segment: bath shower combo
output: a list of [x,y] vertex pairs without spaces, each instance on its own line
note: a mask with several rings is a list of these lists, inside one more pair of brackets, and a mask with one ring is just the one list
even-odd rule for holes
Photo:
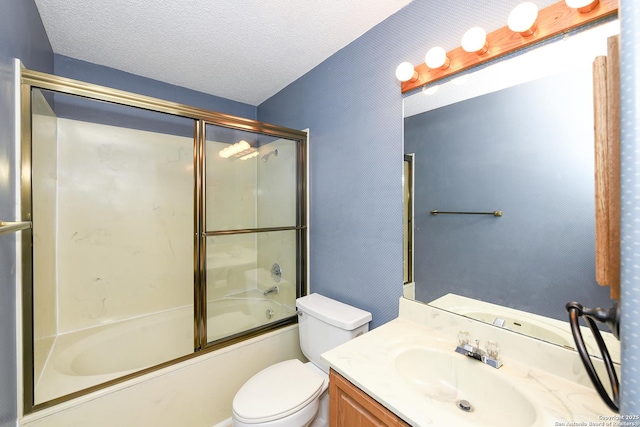
[[[22,78],[21,207],[23,275],[22,286],[24,413],[28,414],[112,384],[297,322],[295,302],[306,290],[307,217],[306,196],[306,132],[295,130],[24,69]],[[251,151],[267,153],[237,162],[240,153],[228,153],[240,141]],[[267,168],[259,165],[278,155],[280,161]]]

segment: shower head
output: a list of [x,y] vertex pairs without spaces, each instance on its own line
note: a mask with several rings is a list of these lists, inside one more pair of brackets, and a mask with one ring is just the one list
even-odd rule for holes
[[271,155],[278,156],[278,150],[276,149],[267,153],[261,157],[261,161],[266,163]]

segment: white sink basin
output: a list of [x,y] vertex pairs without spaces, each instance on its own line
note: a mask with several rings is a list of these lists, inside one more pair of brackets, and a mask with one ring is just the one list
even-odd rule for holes
[[394,359],[394,368],[402,378],[428,399],[438,401],[445,405],[451,405],[451,411],[467,423],[480,426],[505,427],[521,427],[533,425],[537,418],[536,407],[512,383],[504,379],[499,370],[451,350],[451,354],[422,347],[401,350]]

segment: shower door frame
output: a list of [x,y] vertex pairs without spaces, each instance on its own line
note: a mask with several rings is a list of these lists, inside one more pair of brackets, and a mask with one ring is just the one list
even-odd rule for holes
[[206,237],[213,235],[225,234],[226,232],[207,233],[205,229],[205,155],[206,149],[205,130],[207,125],[212,125],[292,140],[296,142],[296,226],[244,230],[240,232],[254,232],[296,230],[296,278],[296,297],[304,296],[307,290],[307,260],[308,248],[307,207],[307,132],[261,122],[254,120],[211,111],[174,102],[22,68],[21,79],[21,187],[20,191],[21,221],[31,226],[32,219],[32,171],[31,158],[32,142],[31,97],[32,89],[38,89],[162,113],[194,120],[193,145],[194,187],[193,199],[194,203],[194,298],[193,353],[44,402],[35,404],[33,345],[33,235],[31,227],[26,228],[22,234],[22,291],[22,363],[23,415],[29,414],[104,388],[192,358],[278,328],[297,323],[297,315],[273,323],[211,342],[207,342],[206,299]]

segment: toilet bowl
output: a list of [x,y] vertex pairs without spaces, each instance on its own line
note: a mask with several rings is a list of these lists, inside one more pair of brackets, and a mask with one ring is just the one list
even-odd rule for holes
[[311,294],[296,300],[299,316],[299,329],[301,349],[310,362],[304,363],[297,359],[292,359],[277,363],[262,370],[247,381],[235,395],[232,406],[232,421],[234,427],[328,427],[328,367],[319,355],[367,331],[371,317],[370,313],[325,297],[318,294]]
[[311,424],[319,410],[321,397],[327,395],[328,377],[311,363],[303,363],[297,359],[292,359],[271,366],[261,371],[244,384],[235,396],[233,404],[233,425],[237,427],[306,427]]

